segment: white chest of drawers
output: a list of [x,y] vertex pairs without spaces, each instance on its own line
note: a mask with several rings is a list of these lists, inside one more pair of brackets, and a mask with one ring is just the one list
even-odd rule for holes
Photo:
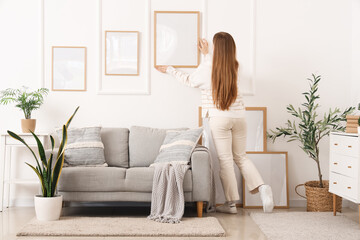
[[[329,178],[329,192],[334,193],[334,206],[335,204],[335,195],[341,196],[343,198],[351,201],[355,203],[360,204],[360,186],[359,182],[360,170],[360,139],[358,134],[344,133],[332,132],[330,135],[330,162],[329,171],[330,169]],[[336,215],[335,207],[334,209],[334,215]],[[360,215],[360,208],[359,210],[359,217]]]

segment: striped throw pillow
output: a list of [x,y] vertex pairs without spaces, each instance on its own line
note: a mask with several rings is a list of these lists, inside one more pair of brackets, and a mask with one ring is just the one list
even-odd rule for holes
[[[101,133],[101,127],[85,127],[83,128],[70,128],[67,132],[68,136],[67,145],[65,149],[65,166],[107,166],[105,159],[104,150],[104,146],[101,140],[100,131]],[[61,140],[62,135],[62,131],[57,129],[57,134]]]
[[192,153],[203,131],[203,128],[198,128],[182,131],[172,130],[168,130],[164,141],[159,151],[159,153],[154,163],[165,162],[174,162],[172,161],[181,162],[189,162]]

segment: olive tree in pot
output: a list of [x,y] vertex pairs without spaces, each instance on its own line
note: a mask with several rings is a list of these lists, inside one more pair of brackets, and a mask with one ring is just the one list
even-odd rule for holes
[[34,198],[35,210],[37,219],[43,221],[49,221],[58,220],[60,216],[62,207],[62,195],[56,195],[56,189],[61,173],[64,162],[65,150],[67,143],[67,131],[68,127],[79,108],[77,107],[74,113],[62,128],[62,138],[56,158],[53,152],[55,143],[54,138],[50,136],[52,152],[47,160],[43,144],[41,142],[34,132],[30,131],[37,143],[39,159],[35,153],[22,138],[13,132],[7,131],[10,136],[24,144],[30,151],[34,157],[36,162],[36,166],[26,163],[29,167],[30,166],[37,175],[40,181],[42,191],[42,195],[36,195]]
[[28,92],[28,87],[24,87],[21,89],[15,89],[9,88],[0,92],[0,104],[5,105],[15,102],[16,103],[15,107],[19,108],[23,111],[25,119],[21,119],[22,132],[27,133],[34,132],[36,125],[36,119],[31,118],[32,111],[40,108],[44,101],[44,97],[48,94],[49,90],[45,88],[41,88],[32,92]]
[[[319,99],[318,90],[318,86],[322,76],[312,75],[312,79],[308,79],[310,89],[306,92],[302,93],[304,96],[306,101],[297,109],[291,104],[287,106],[287,112],[297,119],[298,123],[294,120],[288,120],[284,127],[278,127],[274,130],[270,130],[267,137],[274,141],[279,137],[282,136],[289,138],[288,142],[294,141],[298,141],[301,143],[300,147],[306,154],[316,164],[318,176],[318,181],[311,181],[298,185],[296,188],[302,185],[305,185],[308,211],[332,211],[332,196],[328,191],[328,181],[322,179],[322,175],[319,156],[319,142],[332,131],[344,131],[345,128],[341,122],[346,122],[346,115],[350,113],[354,110],[354,107],[349,107],[342,111],[338,108],[330,109],[329,112],[324,114],[323,118],[318,118],[317,112],[319,105],[316,101]],[[341,209],[341,201],[338,201],[340,205],[336,207]]]

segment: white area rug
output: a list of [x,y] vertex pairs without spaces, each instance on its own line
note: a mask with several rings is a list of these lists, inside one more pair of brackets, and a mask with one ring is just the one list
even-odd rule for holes
[[333,217],[332,212],[285,212],[283,213],[273,213],[269,214],[261,213],[249,213],[252,218],[269,240],[334,240],[338,239],[341,240],[360,240],[360,230],[358,222],[353,221],[346,217],[339,214]]
[[216,218],[212,217],[196,218],[183,218],[181,223],[177,224],[160,223],[144,218],[107,217],[62,217],[59,221],[45,222],[39,221],[35,218],[25,225],[17,234],[17,236],[135,236],[139,237],[148,236],[159,236],[214,237],[222,237],[226,235],[224,230]]

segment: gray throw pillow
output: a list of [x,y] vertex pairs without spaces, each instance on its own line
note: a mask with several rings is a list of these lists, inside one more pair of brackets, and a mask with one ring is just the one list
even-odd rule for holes
[[[130,128],[129,141],[129,159],[130,157],[129,163],[130,167],[148,167],[154,162],[156,158],[159,153],[159,150],[166,136],[166,132],[171,129],[162,129],[154,128],[139,126],[133,126]],[[188,130],[185,128],[173,129],[176,130]]]
[[[65,149],[65,166],[107,166],[105,161],[104,150],[104,146],[102,142],[100,137],[101,127],[87,127],[83,128],[71,128],[67,130],[68,136],[67,145]],[[59,139],[62,139],[62,130],[56,130]]]
[[170,162],[174,161],[181,162],[189,162],[192,153],[203,131],[203,128],[195,128],[197,129],[192,129],[184,131],[168,130],[164,142],[160,148],[159,153],[154,163],[165,162]]

